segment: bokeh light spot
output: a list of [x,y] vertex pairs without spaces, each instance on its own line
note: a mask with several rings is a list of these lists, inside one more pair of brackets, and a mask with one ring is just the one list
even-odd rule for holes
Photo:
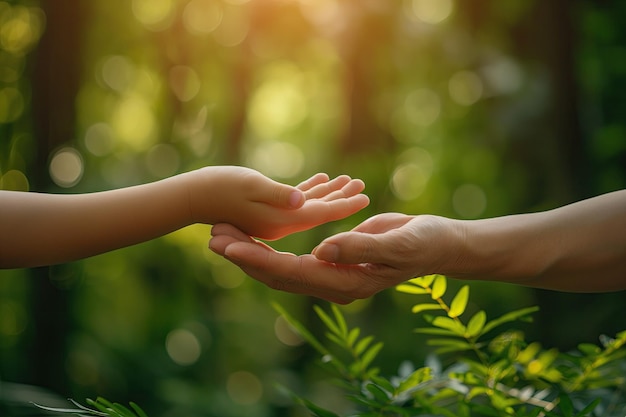
[[169,78],[170,87],[175,95],[180,101],[185,102],[192,100],[200,91],[201,83],[200,78],[196,72],[196,71],[189,67],[185,66],[175,66],[170,69]]
[[176,329],[168,333],[165,344],[167,353],[174,362],[182,366],[186,366],[194,364],[200,357],[202,349],[200,342],[196,336],[189,330],[185,329]]
[[55,184],[61,187],[68,188],[77,184],[82,177],[84,169],[83,159],[81,155],[76,149],[70,147],[66,147],[57,151],[53,156],[50,163],[49,170],[50,175]]
[[485,211],[487,204],[487,198],[482,188],[474,184],[465,184],[458,187],[454,192],[452,198],[453,209],[461,216],[467,219],[471,219],[479,217]]
[[212,34],[216,42],[221,45],[227,47],[233,47],[242,43],[248,35],[249,27],[249,23],[246,15],[239,10],[231,8],[231,10],[223,15],[221,24],[214,30]]
[[471,71],[461,71],[454,74],[449,81],[449,89],[450,97],[457,103],[465,106],[469,106],[477,102],[482,97],[483,91],[483,85],[482,81],[478,75]]
[[132,0],[132,10],[135,17],[139,22],[152,29],[157,30],[162,30],[169,26],[173,15],[175,5],[173,0]]
[[111,127],[105,123],[95,123],[86,130],[84,138],[84,143],[87,150],[95,156],[104,156],[112,152],[115,146],[114,137],[114,133]]
[[29,191],[29,182],[27,178],[24,173],[18,170],[10,170],[0,176],[0,190],[21,191]]
[[5,336],[16,336],[24,332],[26,328],[28,315],[22,306],[16,302],[9,301],[0,303],[0,335]]
[[441,112],[441,101],[438,95],[430,89],[423,88],[412,91],[407,97],[405,101],[405,108],[407,119],[414,124],[421,126],[429,126],[437,120]]
[[302,150],[298,147],[289,143],[276,141],[258,145],[249,158],[248,164],[255,169],[271,177],[291,178],[299,174],[304,166],[305,159]]
[[267,80],[259,86],[251,99],[248,118],[252,128],[261,138],[272,139],[302,122],[308,113],[308,106],[301,85],[301,74],[295,66],[288,62],[279,62],[268,70]]
[[223,16],[223,11],[219,2],[212,0],[191,0],[185,7],[183,14],[183,23],[185,27],[190,33],[197,34],[208,34],[215,30],[221,23]]
[[448,18],[452,13],[454,7],[452,0],[412,0],[412,10],[416,17],[424,23],[435,24],[439,23]]
[[258,377],[251,373],[246,371],[237,371],[228,376],[226,388],[229,395],[233,401],[240,404],[249,405],[257,403],[261,399],[263,392],[263,388],[261,382]]
[[34,7],[28,7],[17,5],[17,6],[6,8],[0,17],[0,44],[5,51],[18,54],[23,54],[36,44],[43,30],[45,16],[41,9]]
[[146,162],[149,172],[157,177],[162,178],[169,177],[176,173],[180,165],[180,156],[178,151],[174,146],[167,144],[157,144],[151,148],[146,157]]
[[427,173],[418,165],[414,163],[407,163],[399,166],[395,169],[391,177],[391,185],[394,195],[401,200],[412,200],[418,197],[423,192],[429,177]]
[[134,68],[130,61],[126,57],[117,55],[109,57],[103,62],[101,72],[102,70],[102,78],[106,85],[115,91],[122,92],[129,88],[133,77]]
[[141,96],[135,95],[129,95],[121,100],[119,104],[115,109],[111,117],[111,125],[117,137],[138,151],[144,151],[151,146],[155,135],[156,123],[152,112],[148,103]]
[[12,87],[8,87],[0,90],[0,123],[9,123],[18,119],[24,111],[24,99],[20,91]]
[[279,341],[288,346],[297,346],[303,344],[304,342],[303,338],[293,330],[289,323],[280,315],[276,320],[274,326],[274,330],[275,334]]

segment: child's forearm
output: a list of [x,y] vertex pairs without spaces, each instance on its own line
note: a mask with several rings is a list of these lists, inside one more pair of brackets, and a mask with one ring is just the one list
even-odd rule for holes
[[545,212],[510,216],[483,220],[460,222],[463,239],[457,264],[450,267],[450,275],[460,278],[481,279],[517,283],[535,287],[572,291],[610,291],[625,287],[626,275],[626,191],[619,191]]
[[153,239],[190,224],[188,189],[185,174],[156,182],[122,189],[89,194],[71,195],[59,195],[4,191],[0,193],[0,268],[28,267],[59,263],[86,257]]

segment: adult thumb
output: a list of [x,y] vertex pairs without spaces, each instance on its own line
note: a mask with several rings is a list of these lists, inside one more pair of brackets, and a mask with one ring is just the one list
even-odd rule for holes
[[322,260],[333,263],[348,264],[373,263],[381,263],[383,259],[381,252],[384,237],[380,234],[371,234],[352,231],[338,234],[325,240],[316,247],[313,251],[313,255]]

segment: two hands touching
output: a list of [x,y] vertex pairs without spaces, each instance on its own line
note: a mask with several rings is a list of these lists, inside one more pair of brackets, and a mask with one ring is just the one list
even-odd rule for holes
[[339,303],[348,303],[358,298],[364,298],[413,277],[437,273],[460,279],[497,281],[564,291],[596,292],[626,290],[626,190],[617,191],[543,212],[474,220],[457,220],[438,216],[385,213],[374,216],[349,231],[327,238],[309,254],[299,256],[275,250],[255,238],[273,240],[354,214],[369,204],[362,181],[343,175],[333,179],[324,174],[317,174],[295,187],[277,182],[251,169],[233,166],[216,166],[199,169],[147,184],[88,194],[51,194],[31,192],[0,191],[0,268],[23,268],[67,262],[147,241],[196,223],[213,224],[210,249],[229,259],[254,278],[276,289],[315,296]]
[[213,227],[210,248],[231,261],[252,277],[275,289],[314,296],[342,304],[367,297],[414,277],[432,274],[441,274],[460,279],[503,282],[539,288],[573,292],[596,292],[626,290],[626,190],[620,190],[543,212],[507,216],[477,220],[457,220],[439,216],[384,213],[371,217],[350,231],[327,238],[308,254],[298,256],[287,252],[278,252],[230,224],[218,224]]

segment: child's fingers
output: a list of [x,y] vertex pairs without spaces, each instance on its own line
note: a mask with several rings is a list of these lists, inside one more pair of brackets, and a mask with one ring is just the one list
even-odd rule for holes
[[324,173],[317,173],[308,179],[304,181],[297,185],[297,188],[303,191],[307,191],[316,186],[320,184],[325,183],[329,181],[329,176]]
[[323,201],[331,201],[342,198],[347,198],[351,197],[360,193],[365,189],[365,185],[363,181],[359,179],[353,179],[339,190],[334,191],[327,195],[323,197]]
[[333,192],[341,189],[352,180],[348,175],[341,175],[331,180],[324,183],[319,184],[305,191],[305,195],[307,200],[312,199],[322,198]]
[[369,198],[363,194],[359,194],[346,198],[342,198],[330,201],[326,201],[320,200],[312,201],[302,210],[306,210],[306,215],[312,224],[320,224],[345,218],[355,213],[369,205]]

